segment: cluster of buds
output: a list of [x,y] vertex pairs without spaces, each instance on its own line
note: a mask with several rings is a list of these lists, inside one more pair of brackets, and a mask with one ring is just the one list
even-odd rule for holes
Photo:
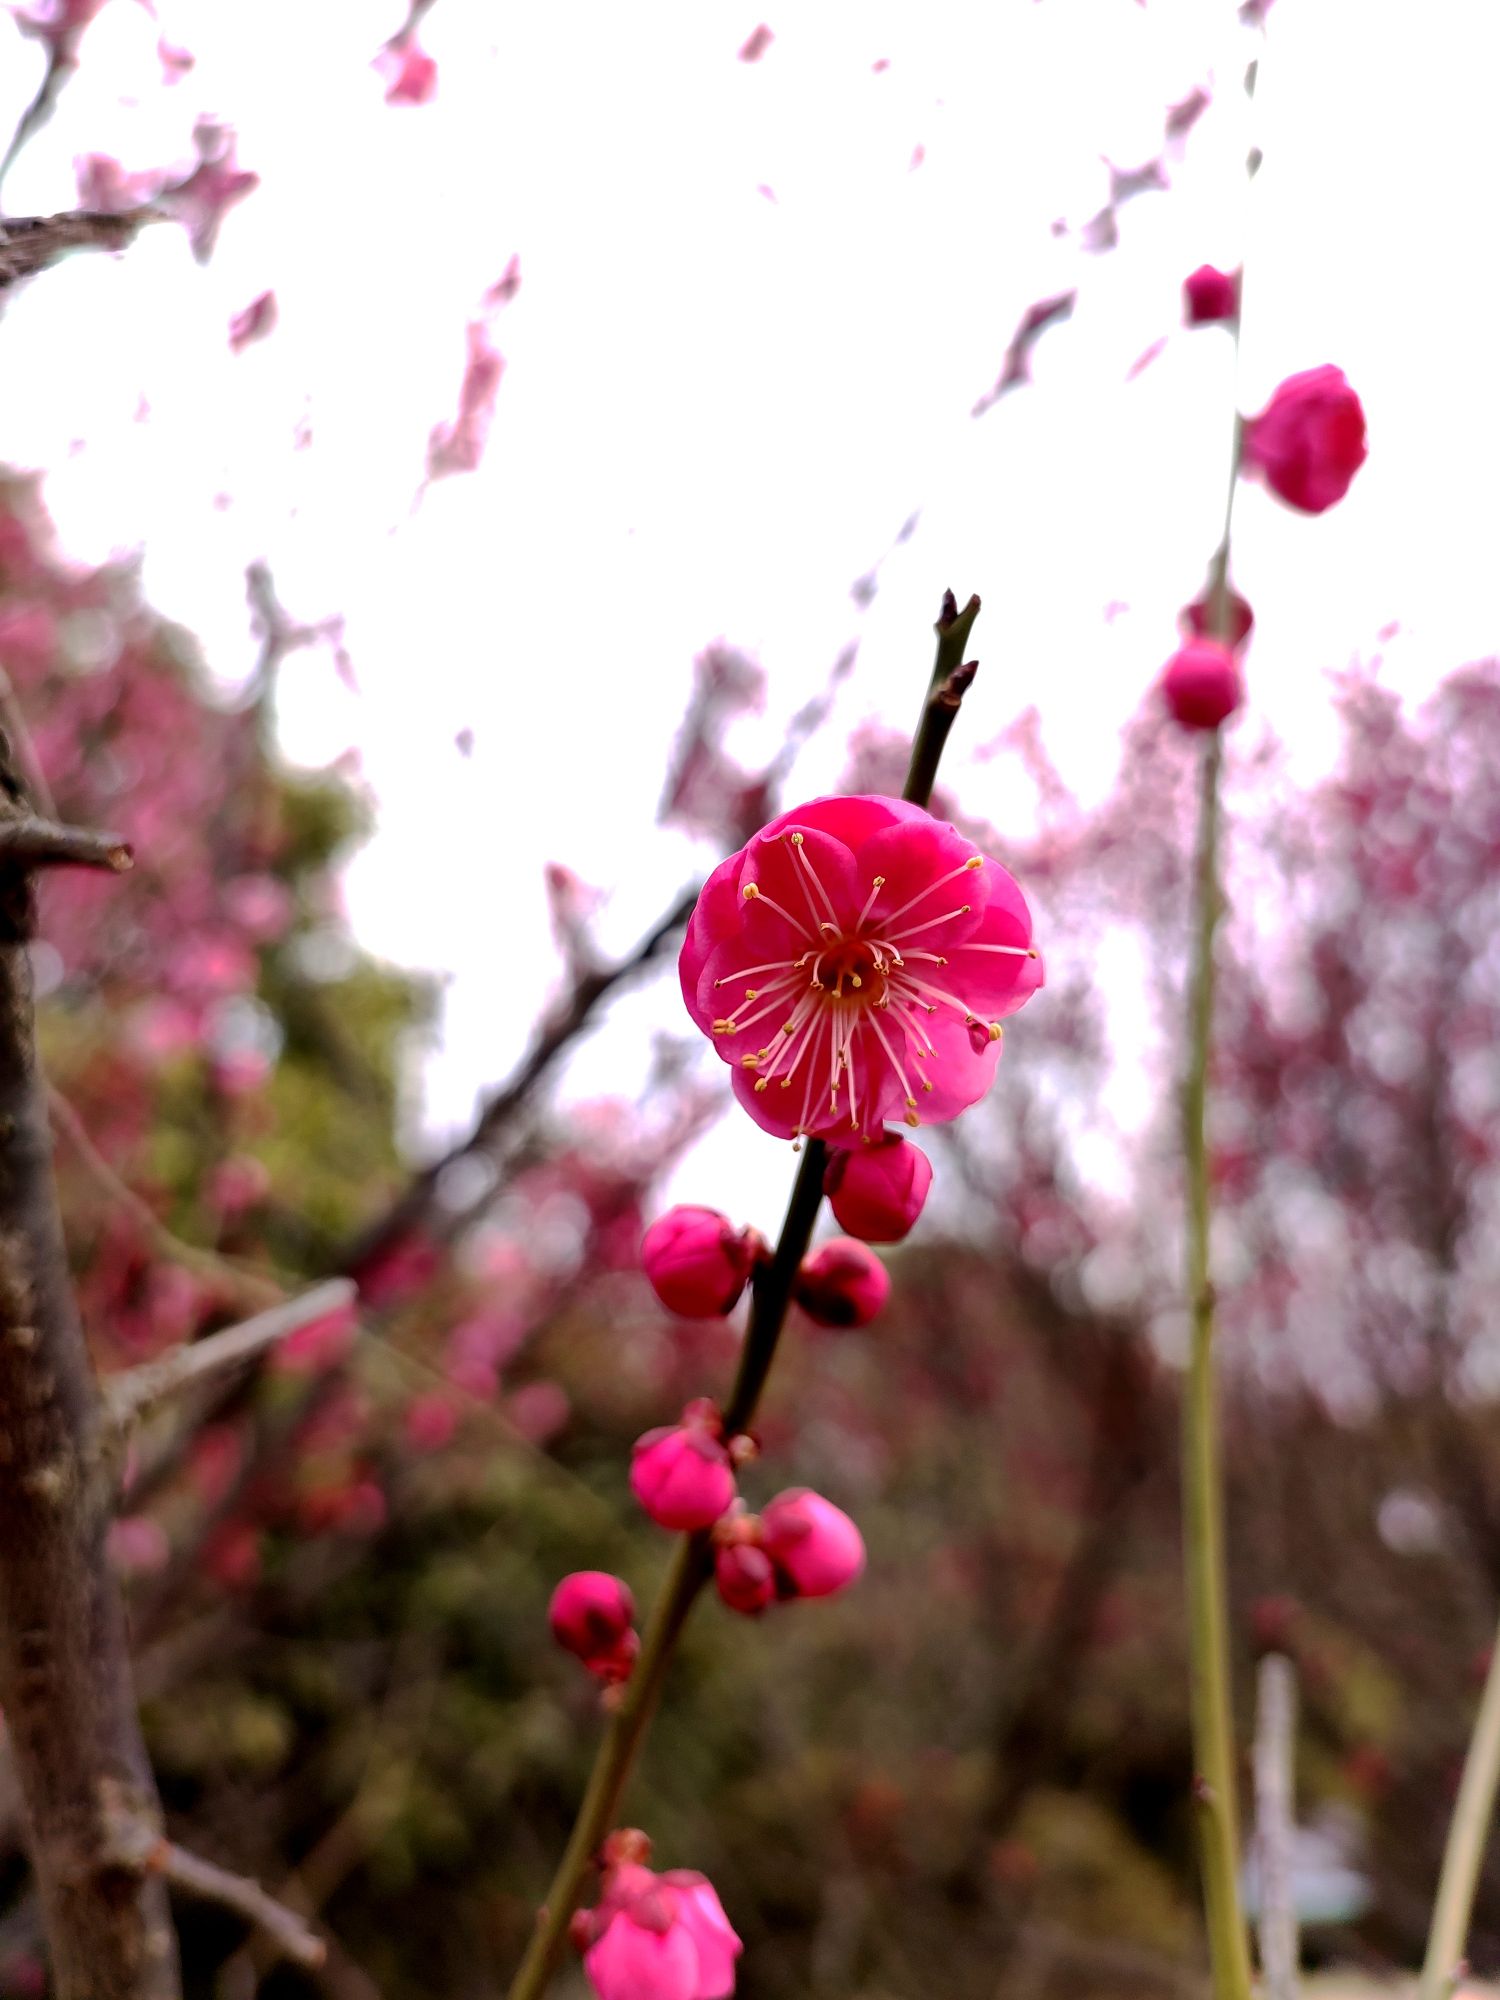
[[658,1874],[646,1865],[652,1846],[644,1833],[629,1828],[610,1834],[601,1851],[602,1886],[596,1907],[576,1913],[570,1932],[599,2000],[718,2000],[734,1992],[736,1959],[742,1947],[710,1882],[696,1871],[674,1870]]
[[836,1506],[808,1488],[792,1488],[775,1497],[758,1516],[735,1508],[715,1527],[715,1581],[720,1598],[731,1610],[755,1616],[775,1602],[835,1595],[857,1579],[865,1565],[864,1543],[856,1524]]
[[[849,1330],[870,1325],[887,1301],[891,1280],[869,1245],[902,1241],[921,1214],[933,1179],[929,1159],[890,1125],[948,1122],[985,1093],[1002,1054],[1002,1024],[1043,982],[1026,899],[1009,873],[963,834],[910,802],[874,795],[815,800],[774,820],[713,872],[695,907],[678,965],[685,1004],[730,1070],[736,1097],[761,1127],[799,1144],[812,1139],[830,1146],[823,1186],[842,1234],[802,1257],[789,1297],[816,1326]],[[791,1599],[832,1597],[852,1584],[866,1565],[861,1531],[844,1512],[810,1488],[789,1488],[753,1514],[738,1495],[738,1470],[757,1454],[754,1439],[705,1398],[635,1442],[629,1485],[648,1517],[666,1529],[700,1536],[723,1604],[750,1617]],[[573,1919],[573,1937],[599,2000],[717,2000],[733,1991],[739,1943],[708,1881],[692,1872],[653,1873],[644,1835],[613,1833],[602,1849],[603,1890],[596,1906]],[[722,1319],[774,1263],[765,1239],[709,1207],[679,1204],[649,1227],[641,1244],[642,1270],[663,1308],[685,1319]],[[627,1679],[640,1653],[629,1590],[617,1577],[583,1571],[564,1580],[552,1599],[551,1626],[559,1642],[610,1688]],[[784,1303],[780,1284],[758,1301],[768,1314]],[[707,1570],[688,1566],[695,1590]],[[768,1332],[752,1318],[752,1340]]]
[[[1343,498],[1367,454],[1365,417],[1359,398],[1339,368],[1327,365],[1287,377],[1277,388],[1263,412],[1242,423],[1238,471],[1259,480],[1289,506],[1302,513],[1321,514]],[[1220,579],[1215,590],[1185,609],[1183,642],[1164,666],[1159,687],[1170,715],[1189,731],[1216,730],[1240,707],[1244,693],[1240,659],[1254,623],[1249,605]],[[1227,274],[1206,265],[1191,274],[1184,284],[1186,321],[1190,326],[1238,320],[1239,273]]]
[[554,1592],[549,1607],[549,1625],[557,1644],[580,1660],[587,1670],[608,1687],[627,1680],[639,1651],[639,1638],[634,1629],[635,1606],[631,1591],[622,1580],[606,1572],[580,1571],[563,1578]]

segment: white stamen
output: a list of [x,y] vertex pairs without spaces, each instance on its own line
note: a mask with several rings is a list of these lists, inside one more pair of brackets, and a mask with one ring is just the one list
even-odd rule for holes
[[[811,859],[805,849],[804,839],[801,831],[793,831],[789,836],[795,854],[802,864],[815,887],[835,931],[840,928],[836,909],[821,880]],[[814,922],[824,928],[814,912]]]
[[869,896],[855,926],[856,932],[862,931],[864,924],[868,918],[881,890],[885,884],[886,877],[877,875],[873,879],[873,885]]
[[959,867],[931,882],[884,920],[888,925],[894,922],[936,890],[983,865],[984,856],[975,854]]
[[753,883],[745,885],[742,893],[743,899],[759,901],[781,918],[804,937],[815,943],[816,939],[813,933],[808,931],[802,920],[798,919],[759,889],[758,885]]
[[970,913],[972,905],[963,905],[938,917],[927,920],[905,932],[892,934],[892,942],[900,943],[926,930]]

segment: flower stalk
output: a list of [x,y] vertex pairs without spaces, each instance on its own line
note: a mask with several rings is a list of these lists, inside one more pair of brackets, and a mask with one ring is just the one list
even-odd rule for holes
[[1464,1953],[1486,1839],[1493,1819],[1500,1782],[1500,1638],[1497,1634],[1445,1847],[1427,1945],[1418,1988],[1418,2000],[1448,2000],[1462,1975]]
[[1210,1204],[1206,1133],[1207,1086],[1214,993],[1214,947],[1222,903],[1219,874],[1221,744],[1216,731],[1203,743],[1193,897],[1193,959],[1188,1012],[1188,1063],[1183,1106],[1187,1189],[1187,1256],[1191,1341],[1183,1417],[1183,1483],[1195,1798],[1215,2000],[1249,2000],[1251,1987],[1247,1940],[1239,1893],[1239,1849],[1226,1600],[1227,1596],[1219,1423],[1213,1361],[1215,1299],[1210,1267]]
[[[578,1814],[529,1946],[509,1989],[508,2000],[538,2000],[546,1989],[568,1939],[570,1921],[583,1896],[606,1835],[616,1823],[620,1802],[651,1720],[680,1635],[695,1602],[715,1571],[712,1531],[702,1530],[682,1536],[642,1637],[639,1656],[606,1727]],[[751,1425],[777,1352],[798,1272],[806,1256],[823,1197],[829,1147],[820,1138],[806,1137],[784,1224],[771,1257],[754,1274],[750,1319],[735,1380],[723,1411],[723,1435],[733,1438]],[[960,612],[950,591],[937,622],[937,656],[912,751],[903,797],[908,803],[927,806],[943,748],[975,668],[963,662],[963,650],[980,606],[977,596]]]

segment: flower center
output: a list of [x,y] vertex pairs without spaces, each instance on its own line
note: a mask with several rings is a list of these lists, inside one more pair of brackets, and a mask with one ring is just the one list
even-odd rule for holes
[[890,961],[873,942],[856,936],[841,938],[818,955],[813,970],[813,981],[834,998],[849,998],[863,1004],[884,1004],[886,997],[886,972]]
[[[977,852],[880,918],[878,934],[870,922],[886,878],[874,876],[865,905],[852,922],[838,912],[797,829],[778,836],[791,846],[804,914],[775,902],[754,882],[743,887],[744,899],[763,902],[800,940],[794,955],[728,973],[714,982],[717,988],[742,986],[742,1002],[712,1024],[715,1036],[736,1037],[778,1016],[780,1024],[763,1045],[738,1058],[743,1068],[756,1072],[755,1091],[801,1089],[796,1133],[811,1131],[819,1092],[827,1094],[829,1116],[837,1113],[846,1094],[851,1129],[859,1129],[861,1099],[880,1098],[876,1082],[887,1067],[901,1083],[907,1125],[919,1125],[918,1094],[935,1088],[921,1067],[937,1057],[927,1023],[943,1009],[960,1017],[976,1050],[1001,1037],[1000,1024],[979,1020],[943,978],[948,958],[930,947],[942,940],[943,927],[970,913],[971,905],[937,893],[984,865]],[[1035,955],[1024,946],[980,945],[967,948],[1025,957]]]

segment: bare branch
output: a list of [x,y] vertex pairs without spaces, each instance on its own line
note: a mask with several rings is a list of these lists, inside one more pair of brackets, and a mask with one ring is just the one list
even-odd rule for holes
[[178,1346],[161,1357],[108,1379],[102,1387],[108,1415],[115,1427],[126,1428],[161,1403],[259,1356],[262,1352],[306,1326],[355,1302],[358,1289],[350,1278],[334,1278],[301,1295],[196,1342]]
[[75,1109],[55,1086],[47,1087],[48,1114],[55,1134],[65,1136],[100,1191],[132,1217],[142,1234],[158,1254],[193,1271],[250,1311],[272,1307],[286,1298],[286,1287],[244,1264],[183,1240],[165,1226],[149,1205],[122,1180],[94,1144]]
[[469,1136],[416,1175],[404,1193],[341,1257],[339,1266],[357,1277],[413,1231],[431,1226],[438,1184],[448,1166],[471,1155],[492,1155],[539,1082],[570,1043],[586,1029],[598,1006],[614,989],[651,965],[688,921],[700,893],[698,885],[685,892],[629,952],[609,966],[582,973],[540,1024],[531,1046],[509,1083],[489,1099]]
[[116,873],[126,872],[133,866],[133,850],[118,836],[69,826],[28,814],[0,820],[0,855],[30,869],[64,864],[95,867]]
[[162,1878],[187,1893],[233,1910],[266,1935],[282,1956],[305,1968],[316,1969],[323,1964],[327,1948],[296,1913],[277,1901],[252,1878],[236,1875],[164,1838],[149,1824],[121,1817],[114,1825],[114,1849],[117,1865]]
[[80,249],[121,250],[128,246],[145,223],[166,218],[161,210],[148,204],[117,213],[92,210],[66,211],[46,217],[29,217],[0,220],[0,292],[32,276],[71,251]]

